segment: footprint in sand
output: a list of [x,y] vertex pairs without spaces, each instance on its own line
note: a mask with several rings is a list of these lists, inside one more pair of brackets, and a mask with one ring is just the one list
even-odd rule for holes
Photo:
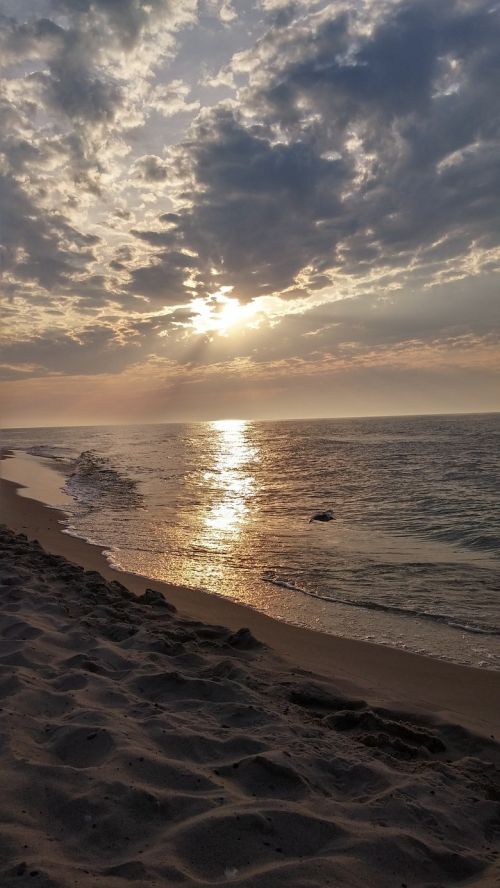
[[76,728],[64,728],[57,732],[57,736],[52,746],[52,751],[64,764],[79,768],[96,767],[106,760],[116,745],[112,736],[106,729],[83,726]]

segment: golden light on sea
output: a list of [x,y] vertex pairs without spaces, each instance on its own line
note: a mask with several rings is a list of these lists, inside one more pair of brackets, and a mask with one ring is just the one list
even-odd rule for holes
[[183,503],[177,514],[176,521],[165,528],[164,554],[156,558],[155,567],[159,579],[169,579],[182,585],[220,590],[231,594],[234,563],[240,563],[246,557],[249,531],[256,520],[255,505],[258,492],[258,484],[255,473],[255,464],[260,458],[260,448],[253,438],[251,421],[235,420],[210,421],[206,426],[207,433],[195,434],[190,438],[189,446],[193,448],[191,467],[193,488],[196,492],[195,499],[189,503]]
[[249,510],[248,500],[255,491],[255,479],[248,465],[256,455],[256,449],[249,443],[246,432],[248,424],[245,420],[223,420],[210,423],[216,437],[216,452],[213,467],[205,474],[205,480],[209,483],[213,493],[212,501],[203,516],[203,529],[202,534],[203,544],[210,548],[219,548],[221,533],[228,537],[235,537],[240,534],[242,525],[245,521]]

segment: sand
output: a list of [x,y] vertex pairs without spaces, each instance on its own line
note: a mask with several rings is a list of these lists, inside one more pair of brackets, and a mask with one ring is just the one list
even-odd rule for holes
[[[243,625],[249,627],[254,635],[291,664],[315,672],[332,681],[347,694],[354,693],[369,697],[371,702],[425,714],[430,713],[485,735],[500,737],[500,673],[453,664],[371,643],[338,637],[285,624],[227,599],[196,590],[155,581],[155,586],[186,616],[205,622],[214,622],[236,629]],[[100,572],[106,579],[119,581],[140,596],[151,582],[148,578],[112,569],[99,547],[61,532],[64,513],[18,494],[24,490],[18,484],[0,479],[0,522],[39,541],[48,552],[63,556],[75,563]]]
[[[186,601],[186,590],[157,585],[145,593],[145,579],[110,571],[99,550],[59,533],[56,512],[15,496],[15,486],[2,484],[3,510],[14,527],[24,521],[32,537],[37,523],[74,563],[5,528],[0,533],[0,885],[5,888],[27,884],[36,888],[114,888],[227,885],[267,888],[326,886],[492,886],[500,885],[500,746],[489,734],[497,723],[498,675],[293,629],[201,593]],[[214,611],[227,617],[220,626],[193,616],[214,604]],[[338,680],[331,679],[341,655],[337,644],[351,662]],[[406,697],[409,706],[379,705],[382,696]],[[430,673],[436,677],[427,708],[422,683]],[[467,702],[458,705],[457,681],[462,681]],[[391,684],[387,676],[391,664],[400,671]],[[447,682],[451,704],[440,706]],[[311,675],[310,661],[320,664],[322,674]],[[273,650],[261,640],[266,634],[276,641]],[[174,609],[174,599],[185,607],[182,614]],[[472,705],[473,689],[481,698]]]

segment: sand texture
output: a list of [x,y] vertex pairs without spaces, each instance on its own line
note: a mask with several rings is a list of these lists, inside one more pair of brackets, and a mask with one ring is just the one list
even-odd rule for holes
[[455,885],[496,886],[500,878],[500,750],[497,742],[445,722],[381,708],[341,694],[332,684],[282,661],[243,628],[240,632],[179,617],[159,592],[136,598],[121,585],[45,552],[39,545],[3,529],[0,536],[0,885],[4,888],[28,884],[34,888],[105,888],[225,885],[265,888],[328,886],[371,886],[375,888]]

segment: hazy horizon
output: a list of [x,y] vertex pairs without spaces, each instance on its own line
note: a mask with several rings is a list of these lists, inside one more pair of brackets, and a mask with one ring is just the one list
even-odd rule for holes
[[177,419],[145,422],[109,423],[91,423],[79,424],[75,423],[64,426],[53,424],[42,426],[0,426],[0,431],[15,431],[66,428],[91,428],[122,427],[170,425],[230,423],[247,423],[258,422],[263,423],[284,422],[322,422],[350,420],[390,419],[455,417],[500,415],[500,411],[467,411],[463,412],[425,413],[374,414],[360,415],[356,414],[331,416],[286,416],[275,418],[268,418],[258,417],[246,418],[234,416],[214,417],[210,419],[175,420]]

